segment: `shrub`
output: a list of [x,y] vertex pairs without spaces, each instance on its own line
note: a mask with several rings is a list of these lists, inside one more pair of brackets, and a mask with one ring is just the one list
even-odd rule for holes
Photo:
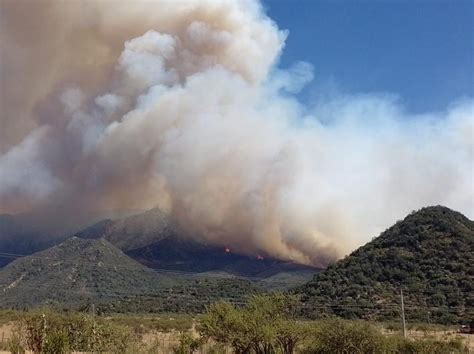
[[219,343],[231,346],[236,353],[248,353],[252,351],[256,353],[274,353],[277,349],[286,354],[293,353],[298,343],[302,341],[309,333],[309,328],[306,322],[295,321],[296,305],[296,298],[278,294],[274,294],[268,296],[256,295],[252,297],[244,308],[237,308],[227,302],[219,302],[210,306],[206,314],[202,319],[200,327],[201,336],[206,339],[210,338]]
[[354,322],[338,319],[329,319],[321,322],[314,331],[313,339],[303,350],[304,353],[320,354],[327,353],[362,353],[366,354],[383,352],[385,348],[385,338],[377,329],[367,323],[359,322]]
[[191,336],[187,333],[182,332],[180,336],[179,345],[173,348],[173,352],[176,354],[191,354],[195,352],[202,347],[202,342],[200,338],[196,339]]
[[464,351],[462,343],[458,341],[450,341],[446,342],[432,339],[420,339],[416,340],[410,339],[406,339],[401,337],[386,338],[386,348],[388,348],[390,353],[411,354],[453,354],[457,353],[459,354],[464,353]]
[[106,351],[119,352],[125,352],[129,346],[137,343],[138,337],[134,335],[130,329],[123,326],[115,325],[100,319],[96,320],[86,316],[72,314],[64,315],[60,315],[49,311],[26,313],[19,322],[14,330],[15,346],[18,350],[10,350],[13,352],[21,352],[21,347],[36,353],[62,353],[72,351],[83,351],[102,352]]
[[70,351],[69,344],[69,339],[66,332],[63,328],[58,328],[47,332],[42,348],[42,353],[49,354],[58,354],[68,352]]
[[15,333],[14,332],[12,336],[10,339],[7,344],[7,348],[3,348],[1,349],[6,349],[13,354],[24,354],[25,350],[23,346],[22,347],[21,338]]

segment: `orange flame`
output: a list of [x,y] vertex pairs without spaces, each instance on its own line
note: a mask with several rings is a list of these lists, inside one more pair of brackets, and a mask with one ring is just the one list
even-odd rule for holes
[[226,253],[230,253],[230,249],[227,247],[226,246],[225,251]]

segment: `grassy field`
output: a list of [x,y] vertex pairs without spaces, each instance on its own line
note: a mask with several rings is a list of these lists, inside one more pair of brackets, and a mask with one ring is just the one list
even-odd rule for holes
[[[64,345],[64,351],[67,352],[78,349],[85,352],[103,352],[156,353],[173,352],[173,348],[179,345],[180,337],[183,333],[193,333],[193,329],[198,318],[183,314],[162,314],[150,316],[146,315],[118,314],[103,316],[94,316],[90,313],[80,313],[76,312],[62,313],[55,312],[48,309],[39,309],[34,311],[20,311],[6,310],[0,311],[0,351],[13,352],[12,348],[23,348],[35,352],[34,347],[44,345],[47,341],[56,348],[44,348],[39,352],[50,353],[64,352],[54,349]],[[68,336],[73,337],[75,341],[73,344]]]
[[[34,346],[42,346],[39,352],[44,353],[71,352],[75,350],[85,352],[160,353],[228,353],[233,352],[231,343],[218,343],[215,339],[201,340],[200,326],[209,314],[198,316],[191,316],[183,314],[170,314],[148,315],[121,314],[102,316],[93,316],[89,313],[58,313],[44,309],[30,312],[14,311],[0,311],[0,351],[20,352],[24,349],[35,350]],[[427,349],[421,346],[411,348],[409,353],[466,353],[474,351],[474,343],[470,335],[459,333],[456,327],[420,323],[408,325],[408,343],[425,343],[431,347]],[[332,342],[336,337],[343,342],[362,335],[356,331],[364,332],[364,336],[369,332],[377,338],[379,334],[389,342],[397,343],[402,340],[400,324],[394,323],[372,323],[356,321],[327,320],[329,321],[304,321],[305,326],[324,330]],[[312,336],[309,336],[295,347],[294,352],[301,353],[319,353],[318,349],[309,349]],[[403,353],[399,351],[383,351],[384,353]],[[324,335],[315,330],[320,336],[324,343]],[[383,353],[375,348],[372,353]],[[274,353],[283,353],[277,347]],[[73,342],[69,337],[75,337]],[[439,346],[439,350],[432,349]]]

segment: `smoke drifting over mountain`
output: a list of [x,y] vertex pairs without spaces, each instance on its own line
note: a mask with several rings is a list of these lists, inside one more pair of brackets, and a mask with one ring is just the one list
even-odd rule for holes
[[41,212],[44,222],[57,227],[86,215],[102,215],[111,210],[162,208],[194,237],[245,252],[259,253],[321,266],[355,248],[411,210],[430,204],[443,204],[474,216],[473,162],[474,158],[473,100],[455,102],[446,111],[415,116],[406,113],[394,97],[381,95],[339,95],[305,107],[292,95],[313,78],[311,64],[299,63],[286,72],[275,67],[288,34],[269,19],[257,1],[205,1],[187,2],[165,1],[5,1],[0,12],[1,81],[0,142],[0,212]]

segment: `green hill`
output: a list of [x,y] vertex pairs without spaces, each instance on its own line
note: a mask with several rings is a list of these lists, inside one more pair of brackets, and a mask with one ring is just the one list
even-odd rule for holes
[[309,317],[317,317],[333,314],[348,318],[391,319],[398,317],[400,312],[400,290],[403,288],[407,321],[429,321],[441,323],[454,323],[472,318],[474,314],[474,222],[459,213],[441,206],[424,208],[407,216],[404,220],[398,222],[372,241],[315,276],[310,282],[296,290],[302,297],[304,304],[304,314]]
[[106,301],[127,295],[132,295],[154,293],[172,284],[168,277],[156,273],[128,257],[110,243],[104,240],[85,240],[73,237],[56,246],[29,256],[20,258],[0,269],[0,306],[7,307],[28,307],[59,303],[63,306],[77,307],[86,302],[95,301]]
[[29,256],[19,258],[0,269],[0,308],[14,308],[18,309],[49,306],[59,309],[81,309],[93,303],[102,311],[125,312],[199,312],[204,310],[207,305],[221,298],[238,303],[244,301],[248,295],[263,292],[262,287],[247,279],[235,278],[207,277],[184,272],[159,273],[142,265],[126,255],[106,240],[81,239],[73,237],[56,246]]

